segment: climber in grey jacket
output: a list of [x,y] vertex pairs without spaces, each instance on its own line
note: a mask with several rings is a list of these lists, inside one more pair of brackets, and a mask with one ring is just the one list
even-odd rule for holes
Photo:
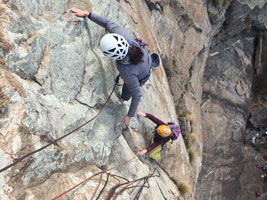
[[132,97],[131,104],[128,113],[122,120],[122,122],[128,124],[131,118],[134,117],[140,100],[142,95],[140,85],[149,78],[150,75],[151,59],[147,50],[141,47],[138,42],[137,42],[118,25],[111,21],[88,11],[77,9],[79,8],[71,8],[70,11],[75,15],[79,17],[88,17],[92,21],[99,25],[108,30],[109,34],[107,34],[101,39],[100,43],[100,47],[103,53],[111,59],[115,60],[117,68],[124,83],[122,91],[121,99],[128,101]]

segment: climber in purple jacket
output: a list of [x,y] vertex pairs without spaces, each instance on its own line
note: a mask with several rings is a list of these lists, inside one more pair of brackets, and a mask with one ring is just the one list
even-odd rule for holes
[[124,82],[122,92],[121,99],[128,101],[131,97],[132,99],[129,110],[126,116],[122,119],[122,123],[128,124],[130,122],[131,118],[135,116],[138,105],[142,95],[140,86],[146,81],[147,81],[150,75],[151,59],[149,53],[146,49],[141,47],[139,43],[127,33],[117,24],[109,20],[88,11],[77,9],[79,8],[71,8],[70,11],[75,15],[79,17],[88,17],[92,21],[99,25],[108,30],[109,33],[103,36],[100,42],[100,47],[103,53],[111,59],[115,60],[117,68],[120,73],[120,75]]
[[137,154],[137,155],[141,155],[140,156],[150,152],[158,146],[160,145],[164,145],[167,142],[171,140],[173,141],[177,139],[181,132],[180,127],[177,125],[173,123],[165,123],[159,119],[152,115],[148,113],[144,113],[140,111],[138,111],[137,114],[140,117],[145,117],[149,119],[156,124],[155,131],[155,133],[153,137],[153,143],[144,149],[139,151]]
[[156,124],[156,128],[155,129],[157,134],[154,135],[157,136],[152,138],[154,138],[154,142],[144,149],[139,151],[137,154],[138,155],[142,155],[148,153],[158,146],[165,143],[171,139],[169,136],[172,134],[172,131],[170,127],[165,123],[159,119],[152,115],[148,113],[144,113],[138,110],[137,115],[141,117],[145,117],[149,119]]

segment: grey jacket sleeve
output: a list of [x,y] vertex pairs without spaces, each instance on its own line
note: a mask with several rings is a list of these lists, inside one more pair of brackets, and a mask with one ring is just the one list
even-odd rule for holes
[[136,75],[128,73],[121,73],[121,76],[124,81],[125,85],[126,83],[127,88],[132,96],[132,98],[129,110],[127,115],[131,117],[134,117],[137,110],[138,105],[142,96],[140,85],[139,81]]
[[116,33],[123,36],[127,41],[132,42],[135,40],[127,33],[123,30],[123,28],[110,20],[100,16],[94,13],[90,13],[90,15],[88,16],[90,20],[103,27],[103,28],[107,29],[109,33]]

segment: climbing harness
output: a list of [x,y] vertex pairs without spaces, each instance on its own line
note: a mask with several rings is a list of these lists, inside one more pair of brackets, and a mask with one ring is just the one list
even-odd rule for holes
[[[75,129],[53,141],[42,147],[25,155],[21,157],[16,159],[14,162],[7,166],[1,169],[0,168],[0,173],[1,173],[6,170],[20,162],[26,158],[36,153],[41,151],[46,148],[52,145],[52,144],[56,144],[59,141],[68,136],[77,131],[86,125],[90,122],[97,118],[103,110],[105,106],[106,106],[112,95],[116,87],[117,83],[117,82],[116,82],[111,92],[103,106],[102,106],[97,114],[92,118],[86,122]],[[115,80],[117,81],[117,79]]]

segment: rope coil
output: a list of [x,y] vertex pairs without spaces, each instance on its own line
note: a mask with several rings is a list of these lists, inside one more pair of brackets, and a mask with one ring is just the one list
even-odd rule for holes
[[[96,188],[94,190],[92,195],[91,200],[93,200],[96,194],[101,183],[103,174],[105,173],[107,174],[107,178],[103,187],[99,193],[96,199],[97,200],[99,199],[103,192],[108,182],[109,177],[111,177],[118,181],[118,183],[109,189],[105,198],[105,200],[115,200],[121,193],[127,189],[133,188],[136,187],[140,187],[134,196],[133,200],[138,200],[143,189],[145,187],[149,188],[149,186],[148,179],[152,177],[161,177],[159,172],[155,167],[152,173],[151,174],[151,169],[148,175],[134,180],[132,181],[127,180],[126,178],[115,175],[108,173],[107,172],[117,168],[135,159],[137,156],[135,155],[134,157],[129,160],[125,161],[114,167],[106,170],[103,170],[94,174],[88,178],[84,180],[78,184],[60,194],[52,199],[50,200],[56,200],[63,196],[74,189],[90,180],[92,178],[100,174],[100,178]],[[120,183],[120,181],[116,178],[114,177],[118,177],[123,179],[127,181],[124,183]],[[137,182],[143,180],[143,182],[141,185],[131,186],[132,185]],[[117,192],[115,191],[122,186],[124,187],[122,188]],[[154,175],[154,174],[157,170],[158,175]],[[145,185],[147,182],[147,186]]]
[[[107,173],[107,172],[117,168],[120,166],[125,164],[135,159],[136,158],[136,154],[134,157],[129,160],[123,162],[117,166],[114,167],[106,170],[103,170],[94,174],[88,178],[84,180],[78,184],[69,189],[57,196],[50,200],[55,200],[63,196],[74,189],[86,182],[90,180],[92,178],[100,174]],[[100,183],[101,181],[100,181],[96,189],[93,194],[92,198],[91,198],[92,200],[97,190],[100,185]],[[102,175],[100,176],[102,177]],[[102,180],[102,178],[100,179]],[[120,185],[120,182],[119,183]]]

